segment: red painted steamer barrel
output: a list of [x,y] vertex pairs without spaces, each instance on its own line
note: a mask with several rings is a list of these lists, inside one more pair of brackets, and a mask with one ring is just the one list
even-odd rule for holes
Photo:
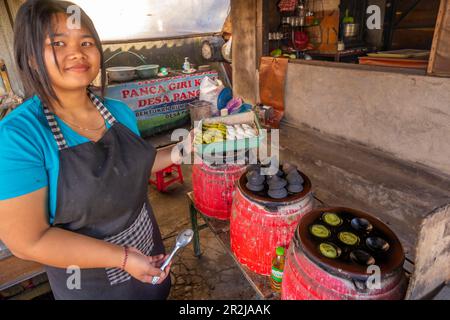
[[222,220],[227,220],[230,218],[232,202],[236,187],[236,182],[246,170],[247,166],[245,165],[229,164],[211,165],[204,163],[193,165],[192,179],[195,205],[197,209],[207,216]]
[[303,217],[297,229],[287,255],[282,284],[282,300],[398,300],[404,298],[407,288],[407,281],[403,268],[405,258],[403,249],[398,239],[392,231],[380,221],[363,212],[346,208],[325,208],[312,211]]
[[270,275],[272,262],[275,253],[275,249],[280,246],[287,248],[290,244],[295,231],[302,216],[313,209],[314,200],[311,191],[311,183],[308,177],[300,172],[305,182],[303,192],[288,197],[282,200],[276,200],[256,195],[246,188],[247,179],[245,175],[240,178],[233,203],[232,212],[230,220],[230,234],[231,248],[234,254],[240,263],[248,267],[252,271],[262,275]]

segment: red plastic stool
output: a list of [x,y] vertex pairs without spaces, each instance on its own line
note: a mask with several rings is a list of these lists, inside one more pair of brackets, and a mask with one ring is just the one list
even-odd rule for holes
[[[151,179],[150,177],[149,182],[149,183],[156,186],[157,190],[161,192],[166,192],[167,187],[174,183],[179,182],[183,185],[184,181],[182,173],[181,166],[177,164],[172,164],[172,165],[158,172],[156,172],[156,181]],[[171,176],[175,173],[177,173],[176,174],[175,178]],[[168,175],[170,179],[165,179]]]

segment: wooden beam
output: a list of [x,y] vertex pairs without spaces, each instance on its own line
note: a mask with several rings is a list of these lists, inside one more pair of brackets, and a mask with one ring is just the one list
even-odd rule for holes
[[[409,8],[406,9],[396,21],[394,21],[394,26],[397,30],[399,24],[415,9],[422,0],[415,0],[415,2],[411,4]],[[395,17],[395,12],[394,15]]]
[[12,13],[7,0],[3,0],[4,2],[5,7],[7,15],[8,15],[10,24],[12,28],[14,27],[13,23],[14,19],[12,15]]
[[384,38],[385,38],[384,42],[384,46],[386,50],[390,50],[392,46],[392,42],[394,29],[395,28],[394,24],[395,20],[395,14],[397,7],[397,1],[399,0],[391,0],[388,2],[390,5],[387,9],[384,27]]
[[407,299],[411,300],[426,299],[432,299],[450,279],[450,204],[437,209],[428,215],[422,222],[419,238],[417,242],[415,268],[414,274],[411,279],[407,295]]

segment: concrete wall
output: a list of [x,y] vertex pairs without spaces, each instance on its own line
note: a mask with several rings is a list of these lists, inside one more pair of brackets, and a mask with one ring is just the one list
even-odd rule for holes
[[344,67],[331,63],[289,63],[286,90],[286,121],[297,125],[304,124],[324,132],[361,143],[380,150],[388,152],[401,159],[419,163],[441,171],[450,174],[450,78],[441,78],[395,72],[381,72]]

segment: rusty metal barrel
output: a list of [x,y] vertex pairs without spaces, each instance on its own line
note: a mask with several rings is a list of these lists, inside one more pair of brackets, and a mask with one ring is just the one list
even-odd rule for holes
[[227,220],[230,218],[232,202],[236,187],[236,183],[247,167],[247,165],[227,164],[216,165],[203,162],[200,164],[194,164],[192,174],[192,179],[195,205],[202,213],[209,217],[221,220]]
[[245,173],[239,180],[232,207],[232,212],[230,220],[230,234],[231,248],[235,256],[240,263],[248,267],[252,271],[262,275],[269,275],[271,272],[271,266],[276,248],[282,246],[286,248],[290,245],[292,238],[300,220],[304,214],[312,210],[314,202],[311,190],[311,184],[310,180],[306,175],[299,171],[304,181],[304,187],[302,193],[292,194],[285,198],[278,200],[264,196],[265,192],[257,193],[251,191],[246,187],[247,179]]
[[407,282],[403,267],[405,258],[402,246],[395,234],[382,222],[368,214],[357,210],[339,207],[318,209],[310,212],[303,217],[299,224],[287,255],[282,285],[282,299],[287,300],[396,300],[404,298],[407,288]]

